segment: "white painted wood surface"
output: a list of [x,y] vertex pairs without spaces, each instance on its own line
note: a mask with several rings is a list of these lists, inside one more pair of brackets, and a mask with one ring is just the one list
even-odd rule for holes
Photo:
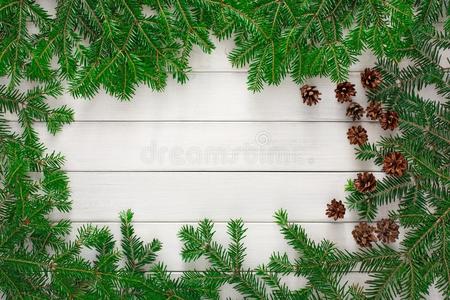
[[[324,213],[324,208],[329,201],[334,198],[343,200],[346,196],[343,187],[349,179],[357,178],[354,172],[329,173],[291,172],[69,172],[72,190],[73,208],[69,214],[54,214],[53,218],[67,217],[78,222],[102,222],[115,221],[119,212],[129,208],[135,212],[134,220],[138,222],[194,222],[207,217],[217,221],[224,222],[232,218],[241,218],[245,221],[255,223],[262,222],[267,223],[273,221],[273,213],[280,208],[287,209],[292,221],[325,223],[332,222]],[[345,219],[338,222],[354,222],[359,219],[355,211],[347,211]],[[379,216],[386,216],[386,210],[381,210]],[[376,177],[381,178],[384,173],[375,173]]]
[[[76,122],[64,128],[62,132],[56,136],[50,135],[42,125],[39,129],[43,140],[50,148],[64,153],[67,158],[66,169],[70,171],[304,171],[344,171],[379,170],[370,162],[355,161],[353,147],[348,143],[346,132],[353,125],[349,122],[222,122]],[[370,141],[376,141],[384,132],[377,123],[363,123],[368,132]]]
[[[69,214],[52,214],[53,219],[67,217],[73,220],[75,229],[87,222],[110,227],[113,233],[119,238],[118,212],[130,208],[135,212],[136,233],[148,241],[156,237],[164,243],[159,259],[176,273],[193,268],[205,269],[205,261],[186,264],[180,258],[181,243],[176,235],[183,224],[194,224],[205,217],[216,221],[216,235],[219,241],[226,243],[226,220],[242,217],[248,227],[246,245],[248,254],[245,266],[252,268],[267,261],[272,251],[288,252],[292,257],[296,256],[283,239],[272,219],[273,213],[280,208],[287,209],[292,220],[301,223],[315,241],[326,238],[349,250],[357,249],[350,232],[358,219],[355,213],[348,211],[345,219],[335,224],[324,216],[326,205],[332,198],[345,199],[344,185],[347,180],[355,177],[356,172],[364,170],[381,171],[371,163],[355,161],[353,148],[346,139],[346,131],[352,124],[345,115],[346,106],[338,103],[334,97],[335,84],[324,78],[311,79],[307,83],[317,86],[322,93],[322,101],[315,108],[301,104],[298,86],[288,79],[278,87],[267,87],[262,93],[254,94],[246,89],[246,69],[233,69],[225,56],[234,47],[231,41],[217,42],[217,49],[209,56],[195,49],[191,59],[192,73],[187,84],[181,86],[170,80],[164,93],[151,92],[147,87],[139,87],[132,102],[120,102],[102,92],[91,100],[73,98],[67,94],[49,102],[51,106],[65,104],[74,109],[76,121],[56,136],[48,134],[42,124],[38,125],[43,140],[50,150],[62,151],[68,161],[65,166],[71,181],[73,208]],[[350,79],[357,87],[356,101],[363,105],[367,104],[359,78],[359,71],[374,64],[375,58],[368,52],[351,68]],[[383,132],[376,123],[365,120],[361,124],[368,129],[370,141],[376,141]],[[289,285],[297,288],[305,283],[301,278],[288,278]],[[368,276],[355,273],[347,277],[352,282],[361,282]],[[240,299],[228,286],[223,295]],[[54,1],[40,0],[48,9],[54,7]],[[434,292],[429,299],[441,299],[439,295]],[[380,218],[387,215],[386,209],[380,212]]]
[[[335,99],[333,84],[328,78],[315,78],[308,83],[314,85],[322,92],[320,105],[307,108],[303,105],[298,105],[301,101],[299,93],[299,86],[287,78],[280,86],[269,86],[260,93],[254,93],[248,90],[246,83],[247,73],[219,72],[211,73],[201,72],[190,74],[190,80],[183,86],[170,79],[165,92],[152,92],[148,87],[141,87],[137,89],[131,105],[127,102],[116,101],[103,92],[90,100],[83,99],[75,101],[68,93],[53,103],[57,105],[66,104],[71,106],[76,112],[77,120],[82,121],[118,120],[125,121],[139,121],[196,120],[218,121],[222,120],[233,121],[345,121],[351,120],[345,114],[346,106],[338,103]],[[357,99],[362,105],[366,105],[367,100],[361,85],[357,84]],[[354,72],[350,74],[350,81],[359,83],[360,74]]]
[[[170,79],[164,92],[153,92],[148,87],[142,86],[136,89],[136,93],[131,101],[118,101],[102,91],[91,99],[74,99],[69,93],[49,102],[50,106],[66,105],[74,109],[77,121],[246,121],[350,121],[350,118],[345,116],[346,106],[335,101],[334,84],[328,78],[314,78],[308,81],[309,85],[314,85],[322,92],[320,104],[312,107],[307,107],[300,104],[299,86],[287,78],[278,86],[268,86],[259,93],[254,93],[247,90],[246,81],[247,74],[239,72],[198,72],[191,74],[189,82],[181,85]],[[351,72],[349,80],[356,84],[357,96],[353,99],[365,107],[368,100],[360,83],[360,72]],[[422,96],[441,99],[430,86],[421,91]],[[7,116],[11,120],[17,120],[16,116]]]

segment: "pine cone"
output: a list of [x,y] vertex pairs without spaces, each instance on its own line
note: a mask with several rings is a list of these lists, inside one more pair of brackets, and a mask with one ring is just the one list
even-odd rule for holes
[[356,126],[358,127],[354,126],[348,129],[347,136],[348,139],[352,145],[361,145],[367,142],[368,138],[367,131],[360,125]]
[[326,215],[330,218],[332,218],[336,221],[338,219],[344,218],[345,213],[346,209],[342,201],[336,201],[336,199],[332,199],[330,203],[328,204],[327,205]]
[[378,70],[374,69],[366,68],[361,74],[361,81],[364,88],[373,89],[377,88],[382,81],[381,73]]
[[303,99],[303,103],[305,103],[309,106],[315,105],[322,99],[319,97],[321,94],[316,88],[316,86],[313,86],[305,85],[301,87],[301,95]]
[[366,110],[366,114],[367,118],[372,119],[370,120],[375,120],[379,119],[382,113],[382,111],[381,104],[378,102],[370,102]]
[[399,122],[399,118],[397,113],[393,111],[387,111],[381,115],[379,121],[383,129],[386,130],[388,129],[393,130],[398,127]]
[[403,175],[406,170],[408,166],[408,162],[407,161],[401,153],[397,152],[391,152],[384,157],[383,171],[389,175],[399,176],[399,177]]
[[377,241],[376,237],[374,234],[375,227],[369,225],[365,222],[360,222],[358,225],[357,224],[352,232],[353,236],[358,245],[362,247],[372,247],[371,243]]
[[379,240],[385,243],[391,243],[395,242],[398,238],[399,234],[399,225],[396,224],[393,220],[389,219],[381,219],[381,220],[377,222],[377,226],[376,230],[377,236]]
[[346,115],[352,118],[353,121],[358,120],[360,120],[364,113],[364,108],[359,104],[355,102],[351,102],[347,109]]
[[357,179],[354,180],[354,184],[357,190],[362,193],[373,192],[376,188],[376,184],[377,184],[375,176],[372,173],[368,172],[364,172],[362,173],[358,173],[357,175]]
[[355,85],[349,82],[344,82],[338,84],[336,89],[335,90],[336,95],[335,96],[338,102],[342,103],[346,102],[350,102],[352,101],[351,97],[356,95]]

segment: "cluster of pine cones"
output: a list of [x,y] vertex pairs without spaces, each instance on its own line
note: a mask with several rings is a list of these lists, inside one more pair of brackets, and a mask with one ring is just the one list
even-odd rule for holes
[[[343,82],[338,84],[335,90],[335,96],[338,102],[343,103],[349,103],[345,114],[354,121],[361,120],[365,113],[367,118],[371,120],[379,120],[381,127],[385,130],[393,130],[399,126],[399,115],[394,111],[384,111],[380,103],[375,101],[370,102],[366,109],[358,103],[353,101],[352,97],[356,96],[356,92],[355,85],[349,82]],[[361,82],[364,88],[369,89],[376,89],[382,82],[382,77],[380,72],[376,69],[366,68],[361,74]],[[309,106],[315,105],[321,100],[320,93],[316,86],[305,85],[301,87],[300,91],[303,102]],[[352,126],[346,133],[351,145],[361,145],[367,142],[368,138],[367,131],[360,125],[356,126]]]
[[[398,127],[399,119],[398,114],[393,111],[384,111],[380,103],[375,101],[370,102],[367,108],[365,109],[359,104],[352,101],[352,96],[356,96],[354,85],[349,82],[345,82],[337,85],[335,92],[337,101],[342,103],[347,102],[351,102],[347,108],[346,115],[352,118],[353,121],[360,120],[366,112],[366,117],[372,120],[379,120],[381,127],[385,130],[389,129],[393,130]],[[375,89],[382,83],[382,77],[380,72],[375,69],[366,68],[361,74],[361,82],[364,88],[369,89]],[[361,145],[366,143],[368,139],[367,131],[360,125],[356,126],[352,126],[347,132],[347,137],[351,145]]]
[[384,243],[391,243],[395,242],[398,238],[399,234],[399,226],[393,220],[389,219],[382,219],[376,223],[376,227],[368,224],[365,222],[360,222],[358,225],[357,224],[352,232],[353,236],[358,245],[362,247],[372,247],[372,242],[376,242],[378,240]]
[[[399,225],[395,223],[392,219],[382,219],[377,222],[375,226],[371,225],[366,222],[361,222],[356,226],[352,232],[352,234],[357,244],[362,247],[371,247],[373,242],[380,241],[384,243],[393,243],[398,239],[399,235]],[[330,204],[327,204],[327,210],[326,212],[327,216],[336,220],[344,217],[345,211],[345,207],[342,201],[337,201],[333,199]]]
[[[399,234],[399,227],[392,219],[383,219],[377,222],[376,227],[369,225],[365,222],[361,222],[356,226],[352,232],[354,238],[358,245],[362,247],[371,247],[371,243],[377,241],[377,239],[385,243],[395,242]],[[384,158],[382,170],[388,175],[400,177],[404,174],[408,167],[408,163],[405,157],[400,152],[390,152]],[[353,182],[356,190],[361,193],[368,194],[376,191],[377,181],[373,173],[367,172],[357,173],[357,177]],[[378,235],[375,237],[374,232]]]
[[[380,241],[384,243],[393,243],[398,239],[399,233],[399,225],[395,223],[395,221],[391,219],[382,219],[376,222],[376,226],[371,225],[366,222],[361,222],[355,226],[352,232],[353,237],[358,245],[362,247],[371,247],[373,242]],[[354,181],[354,185],[357,190],[362,193],[370,193],[375,191],[377,183],[375,176],[369,172],[357,173],[357,177]],[[340,201],[335,200],[337,199],[332,199],[328,205],[327,203],[326,215],[334,220],[343,219],[346,211],[345,205]],[[402,155],[394,151],[393,153],[387,155],[389,158],[400,155]],[[402,165],[406,167],[408,165],[402,156]],[[385,158],[385,164],[391,165],[391,159],[386,162]],[[386,167],[382,168],[386,171]]]
[[[364,115],[371,120],[379,120],[381,127],[385,130],[389,129],[393,130],[398,127],[399,118],[397,113],[393,111],[384,111],[380,102],[370,102],[366,110],[351,98],[356,95],[355,85],[349,82],[344,82],[338,84],[335,90],[335,96],[338,102],[343,103],[349,102],[346,114],[354,121],[361,119]],[[371,247],[373,242],[380,241],[387,243],[395,242],[398,238],[399,234],[399,226],[391,219],[382,219],[373,226],[365,222],[360,222],[351,233],[359,246],[364,247]],[[393,176],[403,176],[408,167],[408,163],[404,156],[398,152],[391,152],[384,157],[383,170],[386,174]],[[369,172],[357,173],[357,177],[354,181],[354,185],[357,191],[361,193],[370,194],[376,190],[377,182],[375,176]],[[382,83],[382,77],[380,72],[374,69],[366,68],[361,75],[361,81],[364,88],[369,89],[375,89]],[[367,131],[360,125],[350,127],[347,133],[350,144],[357,145],[361,145],[366,143],[368,139]],[[346,209],[342,201],[338,201],[334,198],[327,206],[326,215],[335,220],[344,218]],[[303,102],[309,105],[316,104],[320,99],[320,93],[315,86],[310,86],[306,85],[301,88]]]

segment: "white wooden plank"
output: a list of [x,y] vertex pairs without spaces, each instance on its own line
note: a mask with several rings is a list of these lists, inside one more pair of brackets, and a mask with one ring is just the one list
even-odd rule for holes
[[[67,92],[56,101],[48,101],[52,106],[67,105],[75,110],[75,119],[81,121],[110,120],[135,121],[180,120],[232,120],[241,121],[278,120],[319,121],[350,120],[344,115],[347,105],[338,103],[335,98],[334,90],[336,85],[328,79],[322,78],[309,79],[307,84],[316,85],[322,95],[322,100],[318,105],[311,107],[304,105],[300,100],[299,86],[287,79],[279,86],[269,86],[259,93],[253,93],[248,90],[246,84],[246,73],[193,73],[186,85],[181,85],[171,80],[163,93],[153,92],[147,87],[138,88],[132,101],[128,102],[118,101],[104,92],[99,93],[93,100],[73,99]],[[357,96],[353,99],[366,107],[367,102],[358,74],[352,73],[351,81],[356,83]]]
[[[236,68],[232,67],[230,62],[228,59],[228,55],[235,47],[234,40],[230,39],[220,41],[213,37],[212,39],[217,48],[209,54],[205,54],[198,47],[194,47],[191,57],[190,62],[193,71],[202,72],[218,71],[239,72],[244,72],[248,70],[247,66],[240,68]],[[367,50],[357,57],[357,61],[348,68],[352,72],[359,72],[368,67],[373,67],[378,60],[371,50]],[[450,55],[450,49],[441,50],[441,57],[440,64],[445,68],[449,67],[450,63],[447,59]],[[445,30],[442,23],[437,23],[436,28],[441,31]],[[406,66],[410,63],[406,61],[402,61],[400,66]]]
[[[74,109],[76,121],[170,121],[174,120],[183,121],[257,121],[349,121],[345,114],[347,105],[336,102],[334,91],[336,84],[325,78],[313,78],[306,82],[311,85],[315,85],[322,94],[322,100],[317,106],[309,107],[302,103],[299,91],[299,86],[289,79],[284,80],[279,86],[269,86],[259,93],[253,93],[248,90],[246,84],[246,73],[192,73],[187,84],[181,85],[170,79],[164,92],[152,92],[148,87],[140,86],[131,101],[119,101],[103,91],[99,92],[92,100],[82,99],[74,99],[69,93],[65,93],[57,99],[49,99],[48,103],[53,107],[66,105]],[[356,85],[357,93],[353,100],[367,107],[367,100],[364,90],[361,85],[359,73],[352,73],[349,80]],[[433,86],[427,86],[421,93],[424,97],[439,100],[444,100],[435,93]],[[6,116],[10,120],[17,120],[17,116]]]
[[[248,70],[248,66],[241,68],[232,67],[227,55],[235,48],[234,40],[230,39],[220,41],[216,38],[212,36],[212,40],[216,47],[210,54],[203,53],[200,48],[196,46],[194,46],[190,59],[190,66],[194,72],[245,72]],[[368,67],[373,67],[378,60],[371,50],[368,50],[359,55],[356,62],[349,67],[349,71],[354,72],[359,72]],[[441,51],[441,57],[440,64],[445,68],[449,67],[450,63],[447,59],[450,55],[450,49]],[[400,66],[406,66],[410,63],[406,61],[402,61]],[[436,28],[443,30],[443,26],[441,23],[436,25]]]
[[[346,193],[343,188],[347,180],[356,177],[356,173],[291,173],[269,172],[265,173],[253,172],[195,172],[191,173],[181,172],[88,172],[69,172],[73,203],[73,207],[69,214],[54,214],[52,219],[69,218],[73,221],[100,221],[105,222],[116,221],[121,210],[131,209],[135,214],[134,221],[175,222],[183,222],[196,221],[206,217],[216,221],[227,221],[232,218],[241,218],[246,221],[255,222],[271,222],[275,211],[281,208],[288,209],[292,221],[315,222],[334,222],[325,215],[326,204],[333,198],[344,200]],[[353,211],[347,210],[344,222],[357,221],[359,216]],[[380,217],[387,216],[387,208],[380,210]],[[376,178],[381,178],[384,173],[376,173]]]
[[[248,66],[241,68],[233,68],[228,58],[228,54],[235,48],[235,42],[231,39],[220,41],[214,37],[212,39],[217,48],[210,54],[205,54],[197,47],[195,47],[191,55],[190,63],[193,71],[202,72],[218,71],[239,72],[244,72],[248,70]],[[375,65],[376,59],[375,55],[371,51],[367,51],[358,57],[358,61],[349,67],[350,71],[360,71],[367,67]]]
[[[48,134],[43,124],[38,127],[43,141],[50,149],[62,152],[66,156],[67,162],[64,169],[72,171],[249,171],[340,171],[379,170],[370,162],[362,162],[354,159],[354,146],[350,145],[346,137],[346,132],[353,123],[291,122],[191,122],[186,123],[174,122],[100,122],[88,123],[75,123],[65,127],[62,132],[55,136]],[[368,131],[370,141],[376,141],[383,132],[377,123],[363,123]]]
[[[208,265],[206,261],[202,259],[195,262],[183,262],[180,255],[182,247],[182,241],[176,236],[183,225],[196,225],[196,223],[135,223],[135,233],[145,241],[150,241],[154,238],[158,239],[163,243],[163,247],[158,256],[159,260],[165,263],[169,271],[184,271],[194,269],[202,270]],[[290,258],[295,258],[296,254],[292,247],[287,244],[280,232],[278,225],[271,223],[248,223],[244,225],[247,229],[245,243],[247,254],[244,267],[253,269],[262,263],[268,262],[270,255],[274,252],[287,252]],[[348,223],[338,223],[334,224],[326,223],[301,223],[310,238],[318,242],[324,239],[327,239],[333,242],[342,249],[347,249],[352,251],[358,248],[352,236],[351,232],[356,224]],[[215,223],[215,239],[224,245],[229,244],[229,238],[226,233],[226,223]],[[108,226],[116,238],[120,239],[120,223],[96,223],[96,225],[103,226]],[[87,251],[85,254],[89,257],[93,257],[93,252]],[[74,223],[74,230],[83,223]],[[398,243],[393,246],[397,247]]]

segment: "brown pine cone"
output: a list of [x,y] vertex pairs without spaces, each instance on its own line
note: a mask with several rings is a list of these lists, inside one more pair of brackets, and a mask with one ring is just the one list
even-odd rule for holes
[[351,102],[347,109],[346,116],[347,116],[351,117],[353,121],[360,120],[364,113],[364,108],[359,104],[355,102]]
[[362,173],[358,173],[357,175],[357,179],[354,180],[354,184],[357,190],[362,193],[373,192],[376,188],[376,184],[377,184],[375,176],[372,173],[368,172],[364,172]]
[[366,110],[366,114],[367,118],[372,119],[370,120],[375,120],[379,119],[382,113],[382,111],[381,104],[378,102],[370,102]]
[[345,213],[346,209],[342,201],[337,201],[336,199],[332,199],[330,203],[328,204],[327,205],[326,215],[330,218],[332,218],[336,221],[338,219],[344,218]]
[[366,68],[361,74],[361,81],[364,88],[373,89],[377,88],[382,81],[382,77],[380,72],[378,70],[374,69]]
[[360,222],[359,224],[355,226],[354,231],[353,229],[352,234],[357,244],[362,247],[371,247],[372,245],[371,243],[377,241],[376,237],[374,234],[375,227],[369,225],[365,222]]
[[393,111],[386,111],[384,114],[383,112],[379,119],[381,126],[384,130],[391,129],[389,130],[393,130],[398,127],[399,122],[399,118],[397,113]]
[[398,176],[399,177],[403,175],[406,170],[408,166],[408,162],[407,161],[401,153],[397,152],[391,152],[384,157],[383,171],[387,174],[390,175]]
[[305,103],[309,106],[315,105],[322,99],[319,97],[321,94],[316,88],[316,86],[313,86],[305,85],[301,87],[301,94],[303,101],[303,103]]
[[360,125],[356,126],[352,126],[352,127],[348,129],[347,136],[348,139],[352,145],[361,145],[366,143],[368,139],[367,131]]
[[335,88],[335,96],[338,102],[342,103],[346,102],[350,102],[352,101],[351,97],[356,95],[355,85],[349,82],[338,83],[336,90]]
[[381,220],[377,222],[377,226],[376,230],[377,236],[379,240],[385,243],[391,243],[395,242],[398,238],[399,234],[399,225],[396,224],[393,220],[389,219],[381,219]]

